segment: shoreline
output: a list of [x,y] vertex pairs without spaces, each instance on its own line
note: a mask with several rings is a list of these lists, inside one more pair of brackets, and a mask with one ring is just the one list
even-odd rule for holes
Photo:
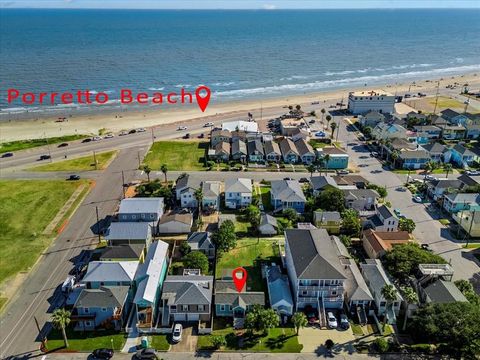
[[438,82],[440,91],[447,85],[457,82],[460,86],[466,83],[475,88],[480,87],[480,76],[475,72],[441,77],[434,79],[419,79],[409,82],[380,84],[321,91],[307,93],[264,98],[255,100],[250,99],[222,102],[211,101],[209,106],[204,113],[200,112],[196,103],[189,106],[164,107],[143,109],[133,109],[125,111],[118,109],[110,111],[102,110],[88,114],[76,115],[69,115],[67,122],[55,122],[59,116],[65,116],[66,111],[52,114],[21,119],[4,120],[0,122],[0,142],[79,134],[97,135],[100,129],[105,129],[105,132],[117,132],[134,128],[145,127],[153,127],[198,121],[220,121],[232,118],[239,120],[247,118],[247,113],[251,112],[257,120],[264,120],[273,113],[280,113],[284,112],[283,106],[301,104],[307,112],[312,107],[310,103],[318,101],[316,109],[321,108],[323,103],[344,99],[345,104],[350,91],[378,89],[402,95],[406,92],[416,93],[435,90]]

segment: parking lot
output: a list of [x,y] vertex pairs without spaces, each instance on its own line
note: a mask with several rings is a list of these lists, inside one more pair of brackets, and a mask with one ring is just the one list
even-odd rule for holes
[[346,330],[328,329],[319,329],[315,327],[307,327],[300,329],[298,340],[303,346],[302,352],[308,353],[321,351],[322,345],[325,344],[326,340],[331,339],[335,344],[335,348],[349,353],[353,353],[353,344],[355,337],[351,328]]

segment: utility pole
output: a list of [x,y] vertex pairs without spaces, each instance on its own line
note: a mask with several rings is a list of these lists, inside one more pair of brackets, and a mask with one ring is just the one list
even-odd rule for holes
[[155,139],[154,132],[154,127],[152,127],[151,130],[152,144],[153,144]]
[[43,336],[40,328],[39,323],[36,317],[34,316],[33,316],[38,332],[41,339],[41,350],[46,349],[46,344],[47,340],[46,336]]
[[95,170],[97,170],[97,162],[96,155],[95,151],[93,151],[93,155]]
[[52,162],[51,153],[50,145],[47,136],[46,138],[46,134],[44,131],[44,135],[47,145],[47,146],[49,157],[50,162]]
[[140,155],[140,151],[138,151],[137,154],[138,162],[138,166],[140,170],[141,164]]
[[97,227],[98,239],[99,244],[101,241],[100,226],[99,217],[99,213],[98,206],[95,206],[96,212]]
[[125,182],[124,173],[123,169],[121,173],[122,175],[122,186],[123,198],[125,198]]
[[437,82],[436,95],[435,105],[434,109],[433,114],[436,115],[436,111],[438,103],[439,91],[440,82],[439,81]]

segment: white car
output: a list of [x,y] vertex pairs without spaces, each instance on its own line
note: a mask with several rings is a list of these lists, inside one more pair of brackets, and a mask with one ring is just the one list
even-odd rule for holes
[[480,171],[476,171],[468,170],[470,171],[466,171],[466,174],[470,176],[475,176],[480,175]]
[[426,178],[428,180],[433,181],[438,180],[437,178],[431,175],[427,175]]
[[185,126],[179,126],[177,129],[178,131],[187,130],[187,127]]
[[124,130],[120,132],[119,135],[119,136],[123,136],[128,135],[128,132]]
[[208,122],[204,124],[204,127],[210,127],[214,126],[214,123],[212,122]]
[[181,324],[177,323],[178,324],[175,324],[172,337],[172,341],[176,343],[180,342],[182,338],[182,336],[183,328]]
[[135,130],[138,132],[146,132],[146,129],[142,127],[143,128],[139,128]]
[[413,199],[414,201],[418,203],[422,203],[423,201],[423,199],[419,196],[415,196]]
[[91,139],[94,141],[98,141],[102,139],[102,137],[98,136],[96,136]]
[[337,320],[333,313],[328,311],[327,316],[328,327],[332,329],[336,329],[338,325]]
[[115,136],[111,133],[107,134],[104,136],[104,140],[105,139],[113,138]]

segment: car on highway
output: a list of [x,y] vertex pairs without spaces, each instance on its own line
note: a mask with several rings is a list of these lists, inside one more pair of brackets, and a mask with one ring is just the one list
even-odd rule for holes
[[102,137],[98,136],[96,136],[92,138],[92,141],[98,141],[102,140]]
[[105,139],[113,138],[114,136],[114,134],[110,133],[109,133],[105,135],[104,138]]
[[135,354],[135,358],[141,360],[147,360],[154,359],[158,359],[156,352],[156,350],[152,348],[145,348],[147,349],[142,349],[136,352],[138,353]]
[[348,170],[338,170],[337,173],[339,175],[349,175],[350,171]]
[[410,98],[411,96],[411,94],[404,94],[404,98]]
[[142,127],[141,128],[137,128],[136,131],[137,132],[146,132],[146,129]]
[[202,139],[206,136],[204,135],[206,134],[202,133],[198,135],[198,138]]
[[189,139],[190,137],[190,133],[186,133],[183,137],[185,139]]
[[137,130],[136,129],[132,129],[127,133],[132,134],[133,134],[137,132]]
[[326,132],[320,131],[318,132],[316,132],[315,135],[317,137],[324,137],[326,136],[325,133]]
[[400,186],[396,188],[396,191],[402,192],[406,192],[407,190],[405,187],[401,186]]
[[176,323],[178,324],[175,324],[172,336],[172,340],[175,344],[176,343],[180,342],[182,338],[182,334],[183,330],[182,324]]
[[119,136],[123,136],[128,135],[128,132],[124,130],[120,132],[119,135]]
[[422,197],[418,196],[414,196],[413,198],[413,202],[414,201],[418,203],[422,203],[423,201]]
[[67,180],[73,181],[71,180],[80,180],[80,176],[75,174],[70,175],[67,179]]
[[9,152],[2,154],[1,157],[4,158],[12,157],[13,155],[13,153],[12,152]]
[[44,160],[51,159],[51,156],[49,155],[41,155],[39,158],[39,160]]
[[214,123],[212,122],[208,122],[204,124],[204,127],[210,127],[214,126]]
[[318,105],[321,103],[318,101],[315,101],[311,102],[311,105]]
[[394,209],[394,212],[397,217],[401,219],[406,217],[405,216],[405,215],[402,214],[400,209],[396,208],[398,209]]
[[340,328],[344,330],[347,330],[350,326],[350,324],[346,315],[345,314],[341,314],[340,317]]
[[68,143],[62,143],[57,146],[59,148],[65,147],[69,145]]
[[474,170],[470,170],[466,171],[466,174],[470,176],[475,176],[480,175],[480,171]]
[[95,359],[110,359],[112,358],[114,354],[114,349],[100,348],[95,350],[92,353],[92,357]]
[[286,177],[282,180],[289,181],[294,180],[290,177]]
[[431,175],[426,175],[426,179],[430,181],[434,181],[438,180],[437,178]]
[[373,173],[371,174],[376,174],[384,172],[382,171],[384,170],[376,169],[369,172]]
[[90,138],[86,138],[82,140],[82,143],[88,143],[92,141],[92,139]]
[[187,127],[185,126],[178,126],[177,131],[180,131],[187,130]]
[[338,326],[337,320],[333,313],[332,312],[328,312],[327,314],[327,318],[328,326],[330,329],[336,329]]

